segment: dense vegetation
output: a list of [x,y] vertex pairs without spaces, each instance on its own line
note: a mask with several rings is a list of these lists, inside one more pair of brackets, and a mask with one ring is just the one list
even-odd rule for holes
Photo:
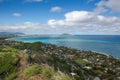
[[18,64],[19,59],[17,55],[17,50],[13,48],[8,48],[10,47],[6,48],[0,48],[0,75],[1,73],[0,77],[3,78],[5,78],[5,80],[9,80],[15,77],[14,74],[15,76],[15,71],[17,67],[17,62]]
[[96,79],[117,80],[119,79],[120,73],[120,60],[115,58],[111,56],[106,56],[106,55],[90,51],[88,51],[72,49],[64,47],[58,47],[54,45],[39,43],[41,42],[31,43],[27,43],[12,41],[4,40],[0,40],[0,80],[14,80],[12,79],[19,80],[43,80],[83,80],[88,79],[92,80]]

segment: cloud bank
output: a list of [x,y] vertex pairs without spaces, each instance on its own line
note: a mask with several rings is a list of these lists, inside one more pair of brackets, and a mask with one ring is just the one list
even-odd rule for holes
[[46,34],[44,33],[49,34],[56,34],[65,33],[82,34],[97,34],[95,33],[100,34],[116,34],[120,33],[120,19],[116,17],[112,16],[114,17],[107,17],[93,13],[94,12],[80,11],[74,11],[70,12],[64,14],[65,18],[60,20],[58,20],[52,19],[48,20],[48,24],[45,25],[38,23],[29,22],[25,22],[20,24],[8,25],[0,25],[0,31],[12,31],[23,32],[27,34]]
[[71,30],[72,32],[76,31],[78,33],[84,33],[84,32],[89,34],[90,33],[106,33],[111,34],[111,33],[115,34],[116,33],[120,33],[120,19],[116,17],[107,17],[100,15],[96,15],[96,14],[92,12],[82,11],[71,11],[73,12],[69,12],[64,15],[65,17],[66,18],[62,20],[58,20],[52,19],[48,21],[48,25],[54,28],[61,28],[65,29],[64,28],[68,30]]
[[102,0],[96,4],[97,7],[95,9],[95,13],[100,13],[108,11],[110,9],[111,12],[116,12],[120,13],[120,0]]
[[[74,11],[68,12],[64,14],[64,19],[49,19],[46,24],[40,24],[39,22],[37,23],[26,21],[28,22],[21,23],[10,25],[4,25],[0,24],[0,31],[5,31],[18,32],[22,32],[28,34],[45,34],[57,34],[64,33],[81,34],[119,34],[120,36],[120,18],[115,16],[107,17],[99,14],[102,13],[107,12],[108,10],[112,12],[119,13],[120,13],[120,4],[119,6],[120,0],[101,0],[95,5],[97,6],[94,10],[93,12],[83,11]],[[51,10],[53,12],[61,12],[62,10],[62,8],[58,6],[54,6],[56,7],[52,7]],[[27,2],[41,2],[44,0],[24,0]],[[20,13],[13,13],[13,16],[18,17],[22,16],[21,15]],[[90,2],[94,0],[88,0]],[[4,1],[2,0],[0,0],[0,1]]]

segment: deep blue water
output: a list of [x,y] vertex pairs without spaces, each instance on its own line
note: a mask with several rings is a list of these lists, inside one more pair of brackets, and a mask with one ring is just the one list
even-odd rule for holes
[[27,42],[41,42],[45,43],[54,44],[60,46],[64,46],[72,48],[79,49],[90,50],[103,53],[114,56],[115,57],[116,57],[120,58],[120,36],[118,35],[83,35],[67,36],[56,36],[52,35],[50,36],[39,36],[25,37],[11,38],[8,40],[13,40]]

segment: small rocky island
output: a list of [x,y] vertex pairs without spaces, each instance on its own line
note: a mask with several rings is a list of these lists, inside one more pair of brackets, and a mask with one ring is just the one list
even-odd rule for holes
[[30,43],[26,43],[14,41],[4,40],[0,40],[0,80],[120,80],[120,59],[117,59],[109,55],[101,54],[96,52],[80,50],[73,49],[65,47],[59,47],[55,45],[48,44],[44,44],[40,42]]

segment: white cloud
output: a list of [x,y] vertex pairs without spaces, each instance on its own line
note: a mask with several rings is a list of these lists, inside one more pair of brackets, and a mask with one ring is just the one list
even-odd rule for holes
[[65,14],[65,19],[61,20],[58,20],[52,19],[48,21],[48,25],[52,27],[52,28],[63,29],[61,30],[66,29],[66,31],[77,32],[87,33],[88,31],[88,35],[90,33],[109,33],[109,34],[113,33],[117,33],[119,32],[120,34],[120,19],[116,17],[106,17],[101,15],[97,15],[91,12],[83,11],[73,11]]
[[66,20],[67,21],[72,22],[83,21],[90,20],[93,16],[93,14],[89,12],[83,11],[73,11],[65,14]]
[[25,2],[42,2],[44,0],[25,0]]
[[[29,21],[27,22],[17,24],[9,25],[1,25],[0,23],[0,31],[3,32],[3,31],[10,32],[22,32],[26,34],[53,34],[58,33],[59,29],[51,28],[50,26],[38,23],[30,22]],[[61,30],[60,31],[61,33]]]
[[120,0],[102,0],[96,4],[97,6],[95,9],[95,13],[99,14],[100,13],[107,11],[109,8],[111,11],[112,12],[119,12],[120,14]]
[[97,15],[98,14],[108,11],[107,10],[105,7],[106,1],[104,0],[102,0],[95,5],[97,6],[94,11]]
[[61,12],[62,10],[62,8],[58,6],[54,6],[56,7],[52,7],[51,10],[53,12]]
[[116,12],[120,12],[120,0],[108,0],[110,1],[106,1],[105,7],[106,6],[111,9],[111,10]]
[[27,22],[11,25],[0,25],[0,31],[6,31],[17,32],[15,31],[19,32],[23,32],[27,34],[52,34],[69,33],[86,34],[120,34],[120,18],[114,16],[110,17],[106,17],[101,15],[95,14],[93,12],[81,11],[71,11],[73,12],[69,12],[65,14],[64,13],[65,19],[58,20],[52,19],[48,20],[48,24],[45,25],[43,24],[31,22]]
[[23,16],[19,13],[13,13],[13,16],[18,17]]

